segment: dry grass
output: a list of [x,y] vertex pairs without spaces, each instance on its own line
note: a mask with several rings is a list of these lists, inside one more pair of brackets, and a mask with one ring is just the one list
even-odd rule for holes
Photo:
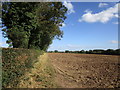
[[50,65],[50,60],[49,62],[47,54],[45,54],[39,57],[39,61],[36,63],[35,64],[31,71],[26,73],[20,80],[21,80],[20,84],[17,86],[20,88],[50,88],[57,87],[56,84],[55,85],[53,78],[54,80],[54,70],[51,64]]

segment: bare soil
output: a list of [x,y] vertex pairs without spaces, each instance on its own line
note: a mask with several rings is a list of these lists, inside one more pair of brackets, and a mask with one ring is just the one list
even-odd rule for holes
[[120,81],[119,81],[120,79],[118,75],[119,74],[118,71],[120,68],[120,63],[118,62],[119,56],[107,55],[102,55],[86,54],[82,54],[64,53],[48,53],[48,58],[51,62],[55,69],[56,70],[55,81],[59,87],[66,88],[115,88],[119,87]]

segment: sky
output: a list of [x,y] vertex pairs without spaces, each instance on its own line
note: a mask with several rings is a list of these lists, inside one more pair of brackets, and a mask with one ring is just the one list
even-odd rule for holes
[[[114,2],[108,2],[110,3],[103,2],[105,3],[97,2],[68,2],[64,1],[63,3],[68,9],[67,15],[66,13],[67,18],[63,24],[63,26],[59,28],[64,32],[63,38],[61,40],[55,39],[53,41],[48,50],[49,51],[60,50],[58,51],[71,50],[73,51],[78,50],[84,50],[103,49],[117,49],[118,47],[118,9],[118,4]],[[6,39],[5,39],[1,36],[2,37],[2,41],[0,41],[0,46],[5,47],[9,46],[5,43]],[[1,34],[1,29],[0,32]]]

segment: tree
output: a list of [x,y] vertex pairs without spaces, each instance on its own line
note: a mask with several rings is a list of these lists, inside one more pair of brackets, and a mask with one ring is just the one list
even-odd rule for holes
[[83,50],[81,50],[80,53],[85,53],[85,51]]
[[94,51],[90,50],[88,52],[89,54],[93,54],[91,53]]
[[116,55],[120,55],[120,49],[116,49],[115,52]]
[[33,18],[33,14],[32,16],[33,12],[32,11],[34,10],[35,6],[36,3],[25,3],[27,2],[22,3],[18,3],[14,2],[13,4],[12,2],[10,3],[11,2],[5,3],[7,2],[3,3],[2,14],[2,21],[3,23],[6,27],[6,29],[3,29],[4,36],[8,38],[8,39],[7,43],[11,43],[13,47],[18,48],[18,47],[21,48],[26,48],[28,47],[28,43],[30,31],[33,27],[33,21],[32,23]]
[[114,54],[114,50],[112,49],[108,49],[105,51],[106,52],[104,53],[109,55],[110,53],[110,55]]
[[56,53],[58,53],[58,50],[53,51]]
[[32,2],[12,2],[10,3],[3,3],[3,10],[2,8],[3,15],[2,20],[4,24],[7,28],[3,30],[5,38],[6,37],[8,37],[8,41],[6,42],[12,43],[13,47],[18,48],[32,48],[44,50],[46,51],[49,46],[54,38],[60,39],[62,37],[63,33],[60,29],[59,27],[63,25],[62,24],[66,18],[65,13],[67,12],[67,8],[60,2],[42,2],[38,3]]
[[69,53],[69,50],[65,50],[65,53]]

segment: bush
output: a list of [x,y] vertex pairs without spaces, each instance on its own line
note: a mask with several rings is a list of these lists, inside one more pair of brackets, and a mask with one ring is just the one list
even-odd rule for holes
[[58,50],[53,51],[56,53],[58,53]]
[[69,50],[65,50],[65,53],[70,53]]
[[10,87],[17,87],[17,83],[18,84],[20,80],[19,79],[21,76],[25,74],[25,72],[28,72],[33,65],[37,60],[38,56],[43,53],[43,52],[36,50],[23,49],[19,49],[15,48],[17,49],[9,48],[3,48],[2,51],[2,86],[3,88]]

